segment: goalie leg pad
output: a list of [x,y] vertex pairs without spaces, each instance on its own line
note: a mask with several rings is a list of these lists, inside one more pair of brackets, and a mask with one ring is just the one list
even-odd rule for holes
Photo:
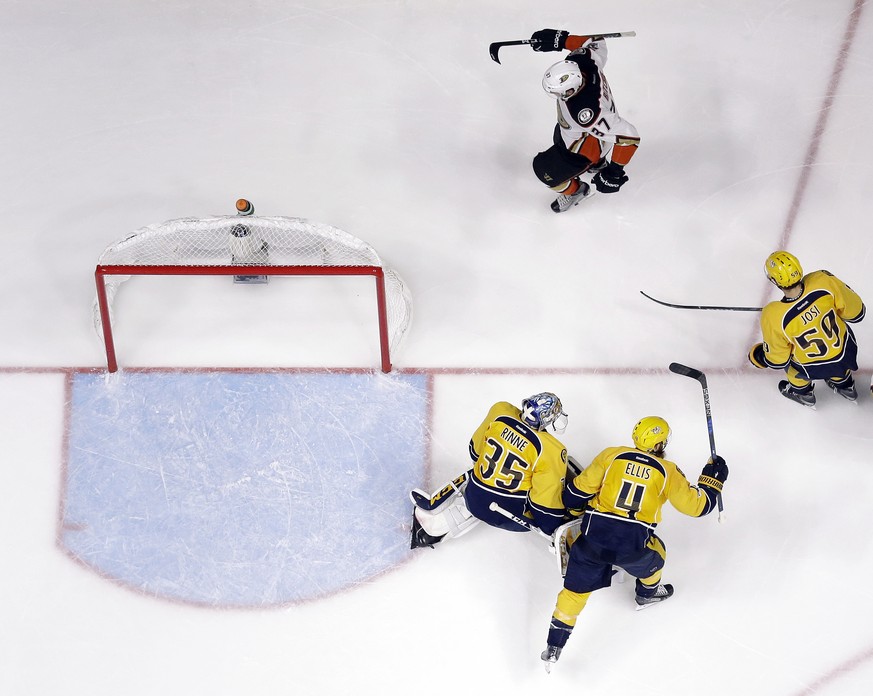
[[569,552],[572,545],[581,534],[581,529],[584,519],[580,518],[568,522],[557,528],[554,533],[554,541],[558,563],[562,578],[566,576],[568,561],[569,563]]
[[413,504],[418,508],[428,511],[434,510],[449,500],[455,495],[464,493],[470,473],[471,472],[467,471],[458,476],[440,489],[435,494],[430,495],[420,489],[415,489],[410,492],[410,498]]
[[429,537],[456,538],[468,532],[480,521],[471,514],[467,508],[465,499],[461,492],[455,490],[452,495],[445,498],[442,503],[432,510],[415,507],[414,514],[415,520]]

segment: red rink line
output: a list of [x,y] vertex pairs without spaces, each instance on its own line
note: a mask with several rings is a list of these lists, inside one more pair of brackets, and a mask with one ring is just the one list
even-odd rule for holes
[[[668,368],[619,367],[435,367],[395,367],[393,374],[418,374],[434,376],[443,375],[520,375],[563,375],[574,376],[597,375],[652,375],[665,374],[669,372]],[[289,374],[304,373],[363,374],[380,372],[377,368],[331,367],[125,367],[115,374],[132,373],[167,373],[186,374],[209,373],[285,373]],[[57,374],[106,373],[106,367],[65,367],[57,366],[35,367],[0,367],[0,374]],[[697,367],[705,372],[718,372],[733,371],[737,368],[713,367]]]
[[862,666],[873,658],[873,648],[870,648],[865,651],[859,653],[834,668],[807,686],[801,691],[797,692],[795,696],[809,696],[818,692],[820,688],[826,687],[843,676]]
[[784,226],[779,248],[784,250],[789,240],[800,208],[805,196],[813,166],[816,162],[819,149],[846,65],[846,61],[855,38],[862,11],[865,4],[865,0],[855,0],[843,38],[819,112],[819,116],[807,149],[800,175]]
[[[845,68],[847,59],[855,38],[865,4],[865,0],[854,0],[842,41],[832,71],[812,137],[809,143],[799,178],[780,240],[779,249],[785,249],[793,231],[800,207],[804,200],[813,166],[816,161],[820,146]],[[873,657],[873,648],[868,648],[835,667],[798,692],[795,696],[807,696],[831,685],[841,677],[870,662]]]
[[[805,199],[810,179],[827,126],[831,110],[833,106],[846,65],[847,59],[854,41],[866,0],[854,0],[853,7],[849,14],[846,28],[819,111],[819,115],[809,142],[797,183],[777,248],[787,249],[801,206]],[[771,299],[771,287],[769,283],[765,287],[760,305],[764,307]],[[756,325],[748,345],[754,345],[758,339],[758,330]]]
[[[551,376],[637,376],[673,374],[666,368],[621,367],[402,367],[397,367],[392,374],[420,374],[432,377],[443,376],[495,376],[499,375],[514,376],[540,375]],[[309,373],[356,374],[379,373],[379,368],[298,367],[126,367],[116,374],[133,373],[166,373],[184,374],[215,373],[290,374]],[[57,366],[35,367],[0,367],[0,374],[58,374],[67,376],[75,374],[106,374],[106,367],[65,367]],[[733,376],[758,376],[760,372],[746,365],[732,367],[718,366],[702,366],[695,364],[694,366],[709,375],[729,373]],[[873,369],[859,369],[855,375],[872,375]]]

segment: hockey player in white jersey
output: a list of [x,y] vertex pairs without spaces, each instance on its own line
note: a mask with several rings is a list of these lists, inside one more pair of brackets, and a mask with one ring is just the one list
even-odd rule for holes
[[[607,58],[606,40],[595,40],[588,36],[571,35],[566,30],[542,29],[531,35],[531,47],[538,52],[569,50],[566,59],[551,66],[545,73],[542,84],[545,91],[557,100],[557,122],[551,147],[533,158],[533,169],[539,179],[559,195],[551,206],[555,213],[564,212],[592,194],[591,185],[600,193],[616,193],[628,180],[625,168],[637,150],[640,140],[637,128],[619,115],[603,71]],[[593,175],[589,183],[579,178],[585,173]]]

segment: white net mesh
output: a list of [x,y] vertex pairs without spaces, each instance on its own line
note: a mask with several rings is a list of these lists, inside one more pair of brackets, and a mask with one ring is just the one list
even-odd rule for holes
[[[242,265],[283,266],[379,266],[384,272],[389,345],[392,354],[398,349],[408,332],[412,318],[412,301],[406,286],[396,272],[384,266],[377,252],[365,242],[337,228],[299,218],[233,215],[207,218],[181,218],[145,227],[106,248],[97,262],[102,266],[133,265],[138,266],[219,266]],[[111,320],[113,303],[119,287],[131,275],[105,275],[105,285]],[[95,329],[99,337],[104,337],[98,301],[95,296],[92,312]]]

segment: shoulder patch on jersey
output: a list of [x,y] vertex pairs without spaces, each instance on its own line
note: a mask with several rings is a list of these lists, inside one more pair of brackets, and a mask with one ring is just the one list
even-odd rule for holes
[[594,117],[594,113],[592,109],[588,108],[584,108],[579,111],[577,118],[580,124],[584,125],[588,125],[592,121]]

